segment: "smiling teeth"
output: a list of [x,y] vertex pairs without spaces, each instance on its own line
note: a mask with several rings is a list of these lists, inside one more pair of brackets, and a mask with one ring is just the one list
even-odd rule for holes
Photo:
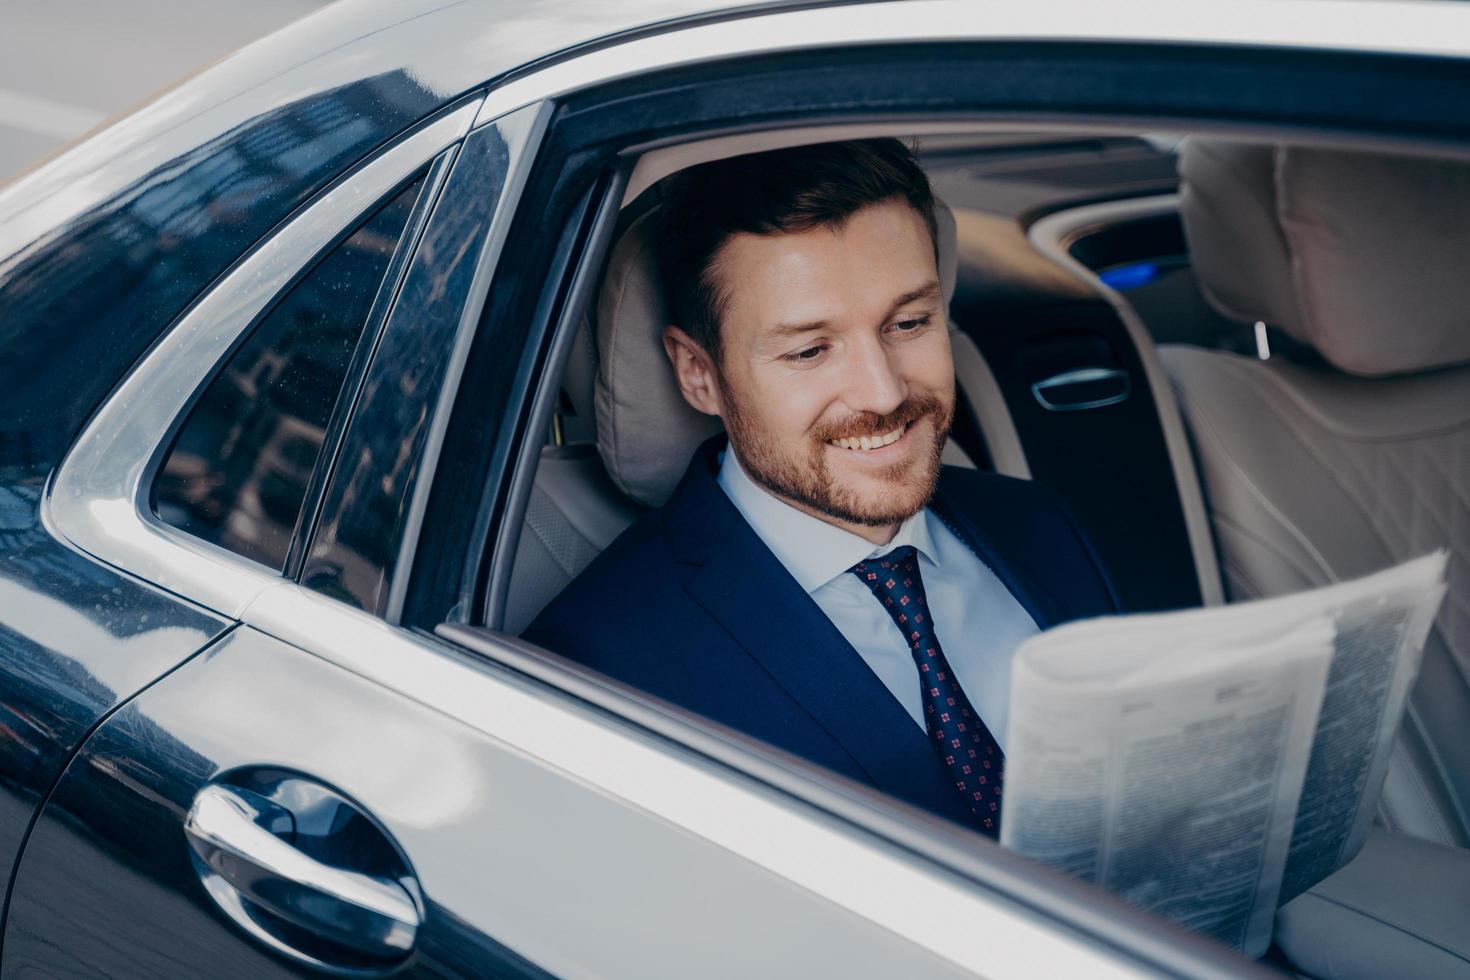
[[892,444],[902,437],[904,430],[903,426],[888,433],[878,436],[868,436],[844,438],[829,441],[831,444],[849,450],[863,451],[880,448]]

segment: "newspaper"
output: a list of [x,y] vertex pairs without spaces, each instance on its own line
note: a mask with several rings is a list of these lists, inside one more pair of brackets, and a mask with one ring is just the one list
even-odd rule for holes
[[1394,738],[1444,587],[1447,554],[1442,551],[1362,579],[1276,599],[1176,613],[1114,617],[1071,624],[1032,637],[1017,652],[1013,669],[1000,843],[1113,892],[1256,957],[1269,947],[1275,908],[1345,864],[1360,848],[1377,806]]

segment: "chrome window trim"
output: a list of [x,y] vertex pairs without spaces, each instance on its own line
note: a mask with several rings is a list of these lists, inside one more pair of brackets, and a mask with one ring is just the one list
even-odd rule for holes
[[89,555],[222,614],[235,618],[259,592],[283,580],[278,571],[167,526],[152,514],[148,480],[176,425],[200,388],[262,312],[310,261],[398,185],[469,132],[481,100],[474,98],[390,146],[345,179],[336,183],[241,260],[228,274],[193,305],[103,404],[64,458],[41,505],[42,519],[52,534]]
[[[1134,955],[1059,922],[982,882],[957,876],[937,861],[899,844],[900,832],[877,833],[824,807],[808,805],[764,779],[745,775],[700,751],[671,748],[668,739],[473,653],[453,656],[440,641],[400,628],[293,583],[282,582],[258,595],[241,617],[245,624],[435,710],[611,796],[668,821],[681,832],[702,837],[979,976],[1002,978],[1042,976],[1135,977],[1158,975]],[[1188,937],[1180,937],[1193,956],[1173,958],[1172,965],[1188,976],[1263,976],[1251,964]],[[995,846],[919,814],[917,822],[931,821],[935,841],[952,850],[960,866],[996,859],[982,852]],[[505,637],[499,659],[511,665],[533,658],[530,647]],[[973,861],[962,857],[971,849],[982,853]]]
[[865,44],[973,41],[1044,41],[1198,43],[1470,57],[1470,6],[1425,0],[1243,0],[1228,5],[1196,0],[1159,4],[1138,1],[1103,5],[1089,0],[1039,0],[1019,5],[967,0],[892,0],[888,2],[801,9],[739,18],[645,36],[557,62],[491,90],[482,107],[478,124],[522,106],[631,76],[729,58]]

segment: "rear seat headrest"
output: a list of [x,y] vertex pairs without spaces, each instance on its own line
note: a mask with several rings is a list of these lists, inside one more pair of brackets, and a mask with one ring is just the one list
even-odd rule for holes
[[1464,251],[1470,232],[1470,162],[1380,154],[1190,139],[1180,148],[1181,212],[1194,268],[1207,299],[1226,316],[1245,323],[1264,321],[1315,347],[1328,362],[1348,373],[1373,376],[1428,370],[1470,360],[1470,282]]
[[[650,233],[656,222],[656,210],[633,221],[613,248],[598,298],[595,324],[599,358],[595,392],[599,452],[617,488],[648,507],[660,506],[668,499],[699,443],[720,430],[720,419],[694,411],[682,398],[660,339],[669,319]],[[938,269],[946,308],[954,292],[957,269],[955,219],[948,207],[936,200]]]

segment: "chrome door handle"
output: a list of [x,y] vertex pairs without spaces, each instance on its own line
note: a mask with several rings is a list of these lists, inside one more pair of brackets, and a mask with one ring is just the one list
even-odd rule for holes
[[193,851],[218,880],[204,884],[218,901],[222,882],[242,898],[312,933],[375,957],[402,957],[412,948],[422,917],[419,905],[403,883],[333,867],[310,857],[267,827],[291,819],[290,813],[260,795],[235,786],[209,784],[199,791],[183,825]]

